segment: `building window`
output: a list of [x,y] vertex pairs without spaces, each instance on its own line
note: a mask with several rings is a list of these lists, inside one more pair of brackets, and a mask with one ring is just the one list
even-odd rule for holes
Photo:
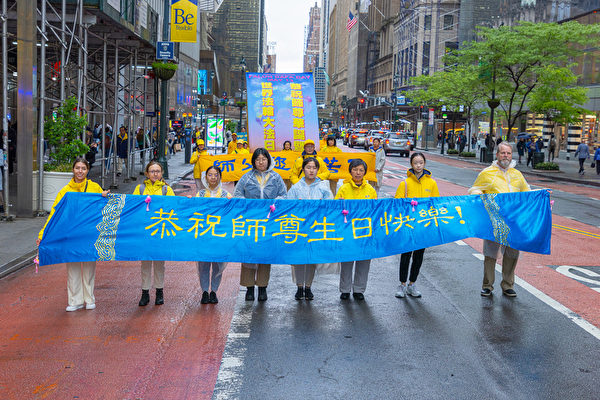
[[444,26],[443,30],[452,30],[454,22],[453,21],[453,15],[444,15],[444,21],[443,19]]
[[424,30],[431,30],[432,15],[425,15],[424,20]]
[[428,40],[427,42],[423,42],[422,63],[422,75],[429,75],[429,61],[430,47],[430,43]]

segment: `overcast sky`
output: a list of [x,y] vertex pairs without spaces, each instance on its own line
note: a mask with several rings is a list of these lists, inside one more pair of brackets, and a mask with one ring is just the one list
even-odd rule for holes
[[[268,42],[276,42],[276,73],[302,73],[303,63],[304,25],[308,25],[310,8],[315,5],[315,0],[266,0],[265,9],[268,27],[267,38]],[[321,7],[321,2],[316,0],[317,5]]]

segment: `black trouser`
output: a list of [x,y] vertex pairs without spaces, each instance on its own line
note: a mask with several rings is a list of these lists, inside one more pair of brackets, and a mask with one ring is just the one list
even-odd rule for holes
[[555,154],[554,155],[555,151],[555,149],[554,148],[550,148],[549,151],[548,160],[549,162],[554,160]]
[[530,162],[531,163],[533,167],[533,156],[534,152],[530,151],[529,153],[528,151],[528,156],[526,165],[529,166]]
[[422,263],[425,249],[421,249],[410,252],[402,253],[401,257],[400,264],[399,274],[400,282],[404,283],[407,281],[409,264],[412,255],[412,266],[410,272],[410,282],[416,282]]
[[584,164],[586,160],[586,158],[579,158],[579,163],[580,167],[579,172],[580,173],[584,172]]
[[600,174],[600,160],[595,160],[596,167],[596,171],[599,176]]

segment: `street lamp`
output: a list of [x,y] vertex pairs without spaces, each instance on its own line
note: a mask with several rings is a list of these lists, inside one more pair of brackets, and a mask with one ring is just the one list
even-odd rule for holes
[[244,74],[246,67],[246,62],[244,57],[242,56],[241,60],[240,61],[240,99],[238,103],[238,106],[240,110],[238,129],[238,132],[241,132],[242,128],[242,122],[243,100],[243,92],[244,94],[243,85],[243,80]]

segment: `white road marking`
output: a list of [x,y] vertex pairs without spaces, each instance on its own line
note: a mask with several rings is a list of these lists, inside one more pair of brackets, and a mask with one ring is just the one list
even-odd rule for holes
[[[596,338],[596,339],[600,340],[600,329],[587,321],[577,314],[549,296],[522,279],[515,275],[515,283],[530,293],[537,298],[565,316],[577,325]],[[481,260],[485,259],[484,258],[483,254],[477,253],[473,253],[473,256]],[[495,270],[501,273],[502,269],[501,265],[497,264],[496,263]],[[600,292],[600,288],[591,288],[599,292]]]

